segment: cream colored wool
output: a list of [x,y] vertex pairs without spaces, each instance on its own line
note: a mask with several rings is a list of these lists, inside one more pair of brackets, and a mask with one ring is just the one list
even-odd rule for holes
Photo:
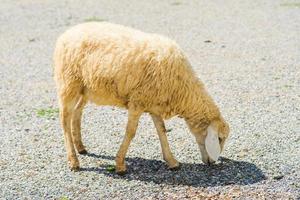
[[[146,33],[130,28],[104,22],[92,22],[75,26],[61,35],[57,41],[54,56],[54,72],[60,103],[60,108],[63,128],[64,128],[68,157],[71,163],[71,168],[80,167],[71,145],[75,145],[78,151],[85,152],[80,133],[80,120],[83,107],[89,101],[99,105],[108,105],[126,108],[136,115],[137,121],[141,113],[146,112],[157,118],[157,123],[177,115],[185,119],[198,142],[203,143],[207,126],[212,125],[218,130],[222,149],[229,132],[229,127],[220,114],[219,110],[192,69],[185,55],[175,42],[165,37],[155,34]],[[135,132],[134,127],[130,129],[128,124],[126,132]],[[125,170],[124,163],[121,163],[123,169]],[[157,126],[159,132],[163,122],[161,126]],[[124,146],[125,153],[124,157],[127,150]],[[128,140],[125,146],[129,145]]]

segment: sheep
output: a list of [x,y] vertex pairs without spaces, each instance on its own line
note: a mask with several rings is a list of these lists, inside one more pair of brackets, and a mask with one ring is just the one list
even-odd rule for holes
[[65,144],[70,168],[75,171],[79,170],[79,162],[75,150],[80,154],[86,154],[87,152],[81,137],[81,117],[84,106],[89,102],[99,105],[107,105],[128,109],[128,120],[125,135],[115,159],[117,174],[124,174],[126,170],[125,157],[130,144],[135,135],[140,116],[144,113],[149,113],[154,123],[160,140],[163,157],[170,169],[175,169],[179,168],[179,163],[174,157],[170,149],[167,138],[164,120],[176,116],[184,118],[190,130],[195,137],[202,155],[203,162],[207,164],[214,163],[223,149],[225,141],[229,134],[229,126],[222,116],[218,108],[206,90],[202,82],[197,77],[184,53],[174,41],[158,34],[147,33],[120,25],[104,22],[90,22],[73,26],[57,39],[54,55],[54,79],[56,83],[58,96],[61,122],[64,134]]

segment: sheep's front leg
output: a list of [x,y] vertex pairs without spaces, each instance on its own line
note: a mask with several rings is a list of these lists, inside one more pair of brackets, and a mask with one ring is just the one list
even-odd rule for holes
[[166,131],[163,119],[159,116],[152,114],[151,115],[151,116],[155,125],[160,140],[163,156],[164,159],[167,163],[170,169],[176,169],[179,167],[179,163],[178,162],[174,157],[170,149],[169,144],[167,138]]
[[118,152],[115,160],[116,162],[116,172],[121,175],[126,173],[126,167],[125,158],[127,151],[132,139],[134,138],[138,124],[139,119],[142,113],[140,112],[129,110],[128,113],[128,121],[124,138]]

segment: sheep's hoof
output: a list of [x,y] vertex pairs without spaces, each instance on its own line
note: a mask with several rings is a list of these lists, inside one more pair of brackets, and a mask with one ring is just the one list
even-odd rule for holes
[[87,150],[83,149],[83,150],[78,151],[79,154],[84,155],[88,153]]
[[126,174],[127,173],[126,169],[125,171],[116,171],[116,174],[122,176]]
[[75,166],[70,168],[71,170],[72,171],[76,172],[80,171],[80,167],[79,166]]
[[174,171],[179,169],[180,167],[180,163],[175,159],[171,159],[170,161],[170,158],[167,162],[166,160],[168,167],[169,170],[174,170]]
[[120,166],[116,165],[116,173],[119,175],[125,175],[127,173],[126,166],[124,165],[118,165]]
[[178,163],[177,165],[170,167],[168,167],[169,170],[174,171],[178,171],[181,167],[182,166]]
[[71,171],[79,171],[80,165],[79,161],[76,155],[70,155],[69,157],[68,155],[69,164]]

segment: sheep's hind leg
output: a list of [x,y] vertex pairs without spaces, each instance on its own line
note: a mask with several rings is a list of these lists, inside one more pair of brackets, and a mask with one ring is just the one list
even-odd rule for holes
[[73,107],[71,102],[62,101],[61,104],[60,109],[60,113],[61,123],[63,128],[64,134],[65,144],[67,153],[67,157],[70,163],[70,167],[72,171],[78,171],[79,169],[79,161],[76,155],[76,154],[71,133],[71,122]]
[[155,125],[160,141],[163,155],[164,160],[166,161],[169,167],[169,169],[174,169],[174,170],[179,168],[179,164],[177,160],[174,157],[170,149],[169,144],[167,138],[166,131],[163,119],[159,116],[152,114],[151,115],[151,116]]
[[116,170],[117,174],[122,175],[126,173],[126,168],[125,157],[129,146],[136,133],[136,131],[138,124],[139,119],[142,113],[132,110],[128,110],[128,121],[126,129],[126,132],[122,143],[120,147],[115,160],[116,162]]
[[87,152],[83,144],[81,134],[81,121],[82,113],[83,109],[86,104],[86,100],[84,96],[82,95],[81,95],[74,109],[72,119],[72,137],[76,148],[79,154],[87,154]]

